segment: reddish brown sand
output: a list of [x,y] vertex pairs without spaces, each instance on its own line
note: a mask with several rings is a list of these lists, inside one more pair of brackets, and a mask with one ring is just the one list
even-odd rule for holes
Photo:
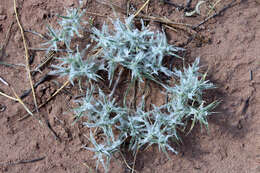
[[[218,86],[217,90],[208,92],[208,97],[222,100],[221,104],[217,109],[218,114],[213,115],[209,120],[209,134],[205,130],[201,131],[199,125],[188,135],[183,137],[182,144],[178,147],[179,155],[170,154],[171,161],[163,154],[158,152],[157,147],[138,153],[136,164],[137,171],[147,173],[198,173],[256,173],[260,171],[260,87],[260,0],[239,0],[237,5],[229,9],[222,15],[211,20],[204,25],[200,33],[211,39],[211,42],[191,42],[187,47],[188,53],[187,58],[193,59],[199,56],[201,57],[201,63],[208,72],[210,80]],[[81,173],[90,172],[90,168],[95,168],[95,162],[92,158],[93,154],[81,148],[84,144],[90,144],[84,136],[88,130],[79,123],[73,126],[71,124],[73,120],[71,113],[67,113],[72,107],[72,96],[63,91],[49,103],[41,109],[39,115],[50,122],[51,126],[61,139],[61,141],[57,140],[45,125],[40,125],[38,121],[31,117],[23,121],[17,121],[27,113],[20,104],[0,96],[0,104],[7,107],[0,114],[0,172],[7,173]],[[67,0],[17,0],[18,10],[21,22],[25,30],[32,30],[42,33],[46,33],[46,22],[55,26],[55,14],[59,13],[64,14],[64,7],[77,6],[74,2]],[[25,64],[24,52],[21,34],[14,16],[13,0],[0,0],[0,41],[3,42],[6,34],[11,23],[14,22],[11,32],[10,39],[6,48],[6,53],[0,60],[14,64]],[[10,68],[0,65],[0,76],[5,78],[19,94],[30,87],[25,68],[23,67]],[[204,17],[187,18],[182,16],[183,12],[175,12],[172,6],[160,4],[158,0],[151,3],[148,9],[148,13],[160,16],[165,16],[175,21],[195,24],[200,22]],[[43,103],[59,87],[52,82],[48,82],[39,86],[36,91],[39,104]],[[88,11],[112,16],[111,9],[93,0],[87,4]],[[112,160],[110,173],[130,172],[122,160]],[[171,43],[181,44],[185,37],[167,29],[166,31]],[[43,40],[27,32],[26,37],[30,47],[39,47]],[[37,52],[31,68],[35,67],[44,56],[44,52]],[[45,156],[43,160],[32,163],[14,164],[20,161],[37,159]],[[0,90],[12,96],[11,91],[0,82]],[[31,94],[25,101],[29,108],[33,109],[33,102]],[[123,8],[126,3],[121,0],[114,2]],[[65,88],[76,95],[78,91],[74,88]],[[136,8],[140,8],[143,2],[135,1]],[[100,25],[104,18],[97,18],[96,23]],[[37,81],[43,74],[38,74],[33,81]],[[184,2],[180,0],[171,1],[180,4]],[[226,0],[222,6],[232,1]],[[63,83],[64,79],[54,79]],[[48,72],[49,68],[45,68],[44,73]],[[133,158],[126,158],[129,163]],[[250,70],[253,74],[250,80]],[[197,1],[193,1],[193,7]],[[98,172],[104,172],[101,168]]]

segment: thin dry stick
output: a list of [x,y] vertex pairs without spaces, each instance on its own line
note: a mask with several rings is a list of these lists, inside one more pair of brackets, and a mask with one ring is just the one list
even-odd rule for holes
[[91,168],[87,163],[83,162],[83,165],[87,167],[90,172],[91,173],[95,172],[97,171],[93,171],[95,170]]
[[8,166],[20,164],[24,164],[37,162],[42,160],[46,158],[44,157],[46,156],[42,157],[30,160],[23,160],[16,162],[9,163],[11,162],[9,162],[5,163],[7,162],[3,163],[0,163],[0,165],[7,165]]
[[148,13],[149,5],[149,3],[146,7],[145,12],[146,15]]
[[6,94],[0,91],[0,95],[1,95],[15,101],[17,101],[19,100]]
[[61,141],[61,139],[54,130],[51,126],[48,120],[45,120],[45,122],[47,126],[47,127],[53,135],[57,141],[58,140],[60,143]]
[[116,18],[118,18],[118,16],[114,7],[112,4],[113,4],[112,1],[113,0],[110,0],[110,5],[112,9],[113,13]]
[[4,85],[9,86],[8,82],[6,81],[1,77],[0,78],[0,83],[1,81]]
[[12,91],[16,98],[16,99],[1,92],[0,93],[2,95],[10,99],[18,101],[25,109],[28,113],[28,114],[33,116],[32,112],[29,110],[17,94],[11,85],[5,80],[1,77],[0,76],[0,81],[5,85],[9,87]]
[[[108,16],[107,15],[103,15],[98,13],[90,12],[85,12],[86,14],[95,16],[99,17],[108,18]],[[109,18],[113,18],[125,19],[128,17],[115,17],[111,16],[111,17],[109,15]]]
[[30,160],[22,160],[16,163],[13,164],[24,164],[37,162],[42,160],[46,158],[44,157],[46,156],[42,157]]
[[132,171],[137,172],[137,171],[132,169],[128,164],[124,156],[123,157],[123,153],[120,151],[119,151],[121,156],[123,159],[123,160],[129,170],[130,169]]
[[135,166],[136,158],[139,150],[139,146],[138,144],[137,150],[134,157],[134,161],[132,171],[132,173],[134,173]]
[[177,33],[178,33],[178,31],[172,27],[165,24],[163,26]]
[[39,72],[41,68],[47,64],[54,56],[55,55],[55,51],[51,50],[47,55],[46,54],[42,62],[33,70],[32,75],[32,76],[36,74],[36,72]]
[[[143,18],[143,20],[150,20],[164,24],[165,26],[167,25],[174,28],[179,29],[177,30],[182,30],[189,34],[194,35],[196,37],[198,37],[198,34],[192,25],[188,24],[182,23],[173,22],[167,18],[158,17],[142,15],[139,14],[138,16]],[[167,28],[171,29],[169,27]]]
[[5,39],[3,43],[0,48],[0,58],[1,60],[4,55],[5,50],[8,43],[11,31],[12,27],[14,23],[12,20],[12,23],[10,25],[5,37]]
[[111,93],[109,96],[110,100],[112,98],[114,94],[120,79],[122,74],[124,70],[124,68],[122,68],[119,73],[118,76],[118,77],[115,83]]
[[[33,47],[29,47],[28,50],[39,51],[48,51],[48,48],[41,48]],[[64,52],[73,53],[73,51],[66,49],[56,49],[55,52]],[[50,50],[53,51],[55,50]]]
[[204,20],[198,24],[194,26],[193,27],[194,31],[195,30],[200,26],[207,22],[211,19],[214,18],[222,13],[227,10],[227,9],[232,7],[237,0],[234,0],[232,1],[221,9],[220,11],[208,17]]
[[98,14],[100,13],[88,12],[84,12],[87,14],[96,16],[101,17],[108,17],[106,15]]
[[[34,117],[33,113],[31,112],[20,98],[15,91],[12,86],[9,86],[10,88],[13,92],[13,93],[17,99],[17,100],[24,108],[28,113],[28,116],[33,116]],[[39,122],[41,124],[42,126],[42,124],[41,120],[37,117],[36,118]]]
[[[176,29],[174,28],[168,25],[164,24],[163,25],[163,26],[177,33],[178,33],[178,30],[177,29],[182,29],[177,27],[178,28]],[[184,37],[189,38],[189,36],[185,35],[184,36]],[[187,31],[187,30],[185,31],[189,33],[191,33]]]
[[20,29],[23,40],[24,47],[25,51],[26,63],[26,68],[28,75],[30,83],[30,85],[32,90],[33,98],[36,110],[38,113],[37,99],[36,101],[35,91],[33,85],[32,79],[30,71],[29,56],[29,54],[25,38],[24,33],[24,31],[19,20],[17,10],[16,4],[16,0],[12,1],[14,2],[14,10],[17,22]]
[[[21,67],[25,67],[25,65],[23,64],[12,64],[2,61],[0,61],[0,65],[7,66],[5,67],[13,68],[17,69],[16,66]],[[0,51],[1,51],[1,50],[0,49]]]
[[218,1],[214,3],[212,7],[210,9],[206,16],[209,16],[213,10],[215,10],[216,5],[218,5],[221,1],[222,0],[218,0]]
[[126,5],[126,16],[129,16],[130,6],[130,0],[127,0]]
[[25,109],[28,113],[29,115],[33,116],[33,114],[27,107],[19,97],[13,88],[10,86],[11,89],[13,93],[17,99],[17,100]]
[[133,18],[135,18],[144,8],[149,2],[151,0],[147,0],[139,10],[135,13]]
[[[52,99],[69,83],[69,80],[67,80],[53,95],[47,99],[47,101],[40,105],[39,106],[38,108],[40,109],[41,108],[44,106]],[[31,115],[27,114],[26,115],[18,120],[19,121],[21,121],[26,119]],[[35,109],[31,112],[35,112],[36,110]]]
[[143,18],[143,20],[151,20],[157,22],[163,23],[168,25],[181,26],[192,28],[193,26],[189,24],[183,23],[174,22],[170,20],[167,18],[151,16],[139,14],[138,17]]
[[[142,12],[140,11],[144,9],[143,8],[148,5],[149,0],[138,10],[134,16],[137,17],[143,18],[143,20],[154,20],[152,21],[163,23],[168,25],[172,25],[174,26],[178,29],[182,29],[184,28],[180,28],[176,26],[182,26],[186,27],[193,28],[193,25],[188,24],[184,23],[182,23],[174,22],[166,18],[157,17],[144,15],[139,13]],[[94,15],[101,17],[108,17],[106,16],[101,14],[90,12],[86,12],[86,13]],[[125,11],[119,7],[117,6],[116,5],[117,9],[120,9],[120,13],[121,12],[126,15]],[[106,5],[110,7],[112,7],[103,2],[101,2],[101,3]],[[119,17],[122,18],[126,18],[124,17]],[[114,4],[113,6],[115,7]]]
[[101,48],[92,56],[96,57],[103,49],[104,48]]

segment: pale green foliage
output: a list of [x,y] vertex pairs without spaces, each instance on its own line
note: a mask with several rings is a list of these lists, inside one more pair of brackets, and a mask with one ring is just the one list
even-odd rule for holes
[[[99,89],[99,99],[97,99],[95,104],[95,108],[91,110],[92,112],[91,121],[93,122],[85,122],[84,125],[91,128],[95,127],[99,127],[103,129],[104,133],[105,132],[110,132],[111,127],[115,125],[119,120],[120,117],[126,114],[126,110],[117,106],[114,99],[111,101],[106,97],[102,90]],[[112,136],[112,134],[108,133],[108,136]],[[115,114],[113,117],[112,114]]]
[[82,77],[86,77],[88,81],[91,80],[97,81],[98,78],[101,78],[97,73],[98,70],[103,70],[104,68],[102,63],[95,62],[92,58],[88,58],[85,60],[83,60],[83,56],[81,51],[80,53],[78,49],[77,48],[77,52],[73,53],[68,52],[68,56],[64,58],[56,58],[61,61],[63,62],[57,66],[58,65],[53,65],[52,68],[53,66],[56,70],[49,73],[54,75],[57,74],[64,77],[66,74],[73,85],[73,80],[78,79],[80,80]]
[[[65,16],[57,16],[60,17],[62,19],[59,23],[62,29],[62,31],[60,34],[61,40],[65,43],[67,48],[70,49],[70,47],[71,39],[75,36],[82,37],[82,36],[79,31],[84,29],[83,28],[81,25],[82,21],[81,19],[85,12],[86,11],[79,12],[79,9],[78,9],[72,8],[74,9],[67,9],[67,15]],[[88,22],[82,22],[85,24]]]
[[[170,141],[179,141],[178,130],[180,128],[186,128],[188,120],[192,120],[191,130],[197,121],[202,125],[208,127],[207,117],[212,114],[211,110],[217,105],[217,101],[206,106],[202,98],[204,90],[215,88],[214,85],[205,79],[205,75],[203,75],[198,72],[199,68],[199,59],[197,59],[192,66],[185,68],[183,72],[181,71],[175,70],[174,74],[179,78],[179,83],[173,87],[165,86],[165,90],[169,97],[169,100],[166,104],[159,107],[154,105],[152,110],[147,112],[143,111],[144,100],[138,105],[135,111],[128,108],[122,108],[116,104],[114,100],[110,101],[100,89],[99,92],[99,99],[94,99],[90,94],[94,92],[88,92],[87,96],[81,101],[82,105],[74,111],[78,117],[83,115],[88,117],[88,121],[83,124],[90,128],[101,128],[106,138],[111,139],[108,143],[104,142],[104,144],[95,146],[93,150],[99,150],[99,146],[112,146],[113,141],[121,141],[122,144],[126,139],[130,139],[128,148],[134,153],[141,147],[148,147],[155,144],[168,156],[168,150],[174,153],[178,152],[170,145]],[[111,159],[112,155],[109,151],[106,151],[106,162]],[[118,139],[115,140],[114,132],[119,131]],[[102,163],[102,158],[98,160]],[[101,157],[100,155],[95,157]]]
[[62,42],[65,43],[67,49],[70,50],[71,45],[70,45],[72,38],[76,37],[74,36],[82,37],[80,33],[83,29],[84,28],[80,25],[83,23],[86,24],[87,22],[81,20],[82,17],[85,12],[85,11],[80,12],[79,9],[73,8],[71,9],[67,9],[67,15],[65,16],[58,15],[58,16],[61,20],[59,21],[60,29],[58,30],[56,30],[47,25],[48,33],[47,33],[50,39],[49,41],[43,44],[44,45],[49,45],[48,50],[48,51],[52,50],[57,51],[58,47],[57,45]]
[[[168,156],[168,151],[175,153],[178,151],[169,143],[181,140],[178,134],[180,128],[184,130],[189,121],[192,120],[191,130],[196,122],[208,127],[207,117],[213,113],[212,110],[218,103],[214,102],[207,105],[203,98],[204,91],[216,87],[204,78],[207,76],[199,73],[199,58],[192,65],[182,70],[170,71],[163,63],[164,57],[167,55],[173,58],[181,58],[176,54],[184,49],[177,47],[168,44],[164,33],[150,31],[141,20],[141,30],[134,27],[132,16],[126,19],[124,23],[119,20],[113,21],[114,31],[108,30],[108,26],[104,24],[101,30],[93,28],[93,38],[97,43],[96,48],[102,48],[98,55],[94,57],[86,57],[85,52],[88,46],[81,53],[77,47],[76,51],[68,51],[64,58],[58,58],[62,63],[53,67],[56,69],[50,73],[62,76],[67,76],[72,84],[75,79],[82,80],[86,80],[90,89],[86,89],[86,95],[83,99],[74,101],[81,105],[73,110],[77,120],[85,116],[87,120],[82,124],[91,129],[89,141],[92,143],[92,147],[85,147],[86,149],[94,152],[97,160],[96,168],[101,163],[105,170],[108,171],[110,161],[114,154],[119,151],[124,142],[128,141],[128,149],[134,153],[136,153],[138,149],[155,145]],[[144,78],[155,81],[164,87],[164,91],[165,97],[168,97],[168,102],[160,106],[153,105],[153,109],[149,111],[144,110],[145,103],[144,98],[134,110],[129,107],[122,107],[112,98],[96,86],[99,79],[104,80],[108,80],[110,85],[112,84],[115,72],[119,66],[131,71],[131,85],[137,80],[142,82]],[[70,50],[70,43],[72,38],[81,36],[79,30],[83,29],[81,25],[81,18],[83,13],[77,9],[67,10],[67,16],[59,16],[61,19],[60,24],[61,30],[55,30],[48,26],[50,39],[49,44],[49,50],[57,50],[59,42],[64,42],[68,50]],[[178,78],[178,82],[172,87],[157,81],[156,79],[160,73],[170,77],[174,75]],[[101,130],[104,137],[98,143],[95,139],[92,131],[97,129]],[[101,79],[100,72],[108,72],[108,79]],[[93,95],[98,92],[98,97]]]
[[52,28],[48,25],[47,26],[48,32],[47,34],[49,38],[49,40],[45,43],[42,45],[49,45],[49,46],[47,50],[48,53],[50,50],[55,50],[55,52],[58,48],[58,43],[62,41],[62,39],[60,37],[60,31],[58,30],[56,30]]
[[150,79],[155,80],[153,75],[157,75],[161,72],[168,76],[172,75],[172,72],[163,66],[162,62],[165,55],[171,55],[180,58],[176,53],[185,49],[169,45],[167,42],[165,34],[159,32],[155,33],[151,31],[144,25],[143,21],[141,21],[142,26],[140,30],[135,27],[133,23],[133,15],[125,20],[125,23],[123,23],[119,20],[112,21],[114,26],[114,31],[109,31],[108,26],[104,24],[101,31],[95,28],[93,30],[94,35],[93,38],[97,43],[97,47],[102,47],[102,50],[100,54],[103,58],[107,60],[108,72],[108,78],[111,82],[113,80],[114,72],[117,66],[121,65],[126,68],[131,70],[131,76],[132,81],[138,80],[143,82],[143,77]]
[[89,122],[90,121],[92,120],[92,116],[94,118],[95,116],[97,104],[93,95],[94,90],[93,86],[91,89],[86,91],[86,95],[83,99],[79,100],[75,100],[75,103],[80,103],[81,105],[73,110],[77,119],[77,120],[84,116],[87,116]]
[[217,104],[219,102],[214,102],[209,105],[204,106],[205,102],[202,97],[205,90],[212,89],[216,87],[206,79],[205,81],[206,74],[203,75],[199,73],[199,58],[197,58],[193,64],[193,65],[183,69],[183,72],[178,70],[174,70],[174,75],[179,78],[179,83],[173,87],[165,86],[166,92],[169,96],[169,101],[166,106],[169,112],[173,112],[184,121],[192,119],[193,123],[191,129],[192,129],[195,122],[199,121],[201,125],[205,125],[207,128],[208,124],[206,118],[206,117],[214,112],[210,112]]
[[106,137],[105,144],[98,144],[93,136],[92,132],[90,130],[90,141],[94,147],[95,148],[85,147],[85,149],[86,149],[94,152],[95,154],[94,158],[96,158],[97,159],[96,164],[96,169],[98,168],[100,161],[106,172],[108,171],[109,165],[111,158],[112,157],[114,153],[118,152],[120,148],[120,146],[122,142],[121,140],[115,140],[108,137]]

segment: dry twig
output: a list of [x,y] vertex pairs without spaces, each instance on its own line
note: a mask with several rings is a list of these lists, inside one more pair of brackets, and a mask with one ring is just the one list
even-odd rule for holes
[[40,161],[46,158],[44,157],[46,156],[42,157],[30,160],[22,160],[15,162],[11,163],[13,162],[9,163],[0,163],[0,165],[5,165],[6,164],[8,166],[22,164],[32,163]]
[[135,18],[138,14],[139,16],[139,14],[149,2],[151,0],[147,0],[139,10],[135,13],[133,18]]
[[124,68],[120,69],[117,80],[116,81],[112,90],[111,94],[109,96],[110,100],[112,98],[114,94],[120,80],[122,74],[124,70]]
[[0,91],[0,95],[1,95],[12,100],[17,101],[19,100],[6,94]]
[[29,115],[33,116],[33,114],[27,107],[24,103],[19,97],[13,88],[13,87],[10,86],[11,89],[13,93],[17,99],[17,100],[25,109],[28,113]]
[[2,59],[5,53],[5,50],[8,43],[11,31],[12,25],[13,27],[14,22],[12,20],[12,22],[9,27],[9,28],[5,37],[5,39],[3,43],[0,48],[0,59]]
[[54,57],[55,53],[55,51],[50,51],[44,58],[42,62],[33,70],[32,75],[33,76],[38,72],[40,72],[40,69],[44,66]]
[[5,80],[1,77],[0,76],[0,81],[5,85],[9,87],[12,91],[16,98],[10,96],[1,92],[0,93],[1,95],[6,97],[12,100],[18,101],[24,108],[28,113],[28,115],[34,116],[33,115],[33,114],[27,107],[17,94],[13,87]]
[[25,51],[26,65],[26,69],[28,74],[29,82],[30,80],[30,85],[32,90],[33,98],[36,110],[38,113],[38,109],[37,102],[35,92],[33,85],[33,83],[30,70],[29,59],[29,54],[25,38],[24,33],[24,31],[19,20],[17,10],[16,4],[16,0],[13,1],[14,5],[14,10],[17,22],[20,29],[23,41]]
[[97,171],[93,171],[95,170],[91,168],[87,163],[83,162],[83,165],[87,167],[89,171],[89,173],[95,173],[93,172],[97,173]]
[[229,5],[224,6],[224,8],[223,8],[218,12],[208,17],[204,20],[195,26],[192,27],[192,29],[196,30],[198,27],[204,24],[209,21],[209,20],[218,16],[229,8],[231,8],[233,5],[237,0],[233,0],[233,1],[228,4]]
[[123,159],[123,160],[127,167],[129,169],[133,172],[137,172],[137,171],[131,168],[127,162],[122,152],[120,151],[119,151],[121,156]]
[[132,171],[131,173],[134,173],[135,168],[136,158],[139,150],[139,146],[138,144],[137,150],[134,157],[134,161]]

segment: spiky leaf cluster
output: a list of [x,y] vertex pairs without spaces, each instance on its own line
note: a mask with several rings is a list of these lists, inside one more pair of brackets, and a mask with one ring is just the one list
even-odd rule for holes
[[150,31],[144,24],[141,20],[141,28],[140,30],[135,27],[133,23],[133,15],[125,20],[125,23],[123,23],[119,20],[112,21],[114,26],[114,31],[108,30],[108,26],[104,24],[101,30],[94,28],[93,31],[94,35],[93,38],[97,43],[97,47],[103,48],[100,55],[107,60],[108,72],[108,78],[110,81],[113,80],[114,72],[116,68],[120,65],[126,68],[131,70],[131,76],[132,81],[137,79],[141,81],[144,78],[146,78],[154,80],[153,75],[157,75],[161,72],[168,76],[172,75],[172,72],[166,68],[163,64],[163,59],[165,55],[171,55],[174,57],[179,57],[176,53],[184,49],[177,47],[168,44],[166,37],[164,33],[157,32],[157,33]]
[[190,120],[190,118],[193,122],[191,129],[192,129],[194,124],[198,121],[202,125],[208,126],[206,117],[214,112],[210,112],[217,104],[219,102],[214,102],[206,106],[205,107],[205,102],[203,99],[203,92],[206,90],[215,88],[215,86],[207,80],[205,78],[206,74],[202,75],[199,71],[199,58],[197,58],[193,64],[193,65],[183,69],[183,71],[177,70],[175,68],[174,74],[179,80],[179,84],[172,87],[168,86],[165,86],[167,95],[169,96],[169,101],[166,106],[168,110],[168,112],[172,112],[178,116],[178,117],[184,121]]
[[96,164],[96,169],[98,168],[100,161],[102,165],[104,167],[105,171],[108,171],[110,161],[114,153],[118,152],[122,143],[122,142],[123,141],[119,140],[114,141],[116,140],[110,138],[106,136],[105,142],[104,144],[100,144],[96,142],[95,138],[94,138],[92,133],[90,130],[90,137],[89,141],[91,142],[94,147],[93,148],[89,147],[85,147],[85,149],[91,151],[95,153],[95,154],[94,158],[97,159]]
[[113,155],[118,152],[120,147],[123,142],[129,139],[128,149],[134,153],[141,147],[148,147],[155,144],[168,156],[168,150],[177,153],[177,152],[170,144],[170,140],[179,140],[177,133],[177,126],[182,125],[178,118],[162,112],[160,108],[154,106],[154,110],[146,112],[143,109],[144,100],[139,105],[136,111],[130,110],[126,108],[122,108],[116,104],[114,100],[111,100],[99,89],[99,98],[95,99],[93,95],[93,88],[81,101],[77,101],[82,105],[74,110],[75,113],[78,118],[83,116],[87,117],[87,122],[82,123],[89,128],[97,129],[101,129],[104,135],[104,139],[101,143],[97,143],[91,132],[90,138],[93,148],[86,147],[86,149],[96,152],[94,158],[97,158],[97,167],[100,161],[107,172],[109,163]]
[[86,59],[83,59],[84,55],[84,50],[83,52],[79,52],[78,48],[75,53],[68,52],[67,54],[69,54],[64,58],[56,58],[62,62],[58,65],[51,66],[57,70],[52,71],[50,74],[54,75],[67,76],[72,84],[75,82],[72,82],[76,79],[86,78],[87,81],[93,80],[96,81],[101,78],[97,73],[99,70],[103,70],[104,69],[103,64],[104,63],[95,61],[90,57]]
[[63,43],[65,44],[67,49],[70,50],[71,48],[71,41],[75,36],[79,37],[83,37],[82,36],[79,32],[83,30],[83,27],[81,25],[82,23],[86,24],[88,22],[82,21],[83,14],[86,12],[84,10],[80,12],[81,11],[77,8],[70,8],[72,9],[67,9],[67,13],[65,16],[59,15],[57,16],[62,20],[59,20],[60,29],[54,30],[51,26],[47,25],[49,41],[46,42],[42,45],[49,45],[47,52],[48,51],[52,50],[57,51],[58,49],[58,45],[59,43]]
[[127,110],[120,107],[116,104],[114,99],[110,100],[103,92],[103,91],[99,89],[99,94],[98,98],[94,98],[93,93],[95,89],[93,88],[86,93],[86,97],[81,100],[75,101],[81,104],[81,106],[73,110],[78,120],[81,117],[87,117],[87,121],[82,124],[89,128],[98,129],[102,130],[105,137],[101,144],[97,143],[92,134],[92,131],[90,134],[90,141],[94,148],[86,147],[86,149],[95,152],[94,158],[97,158],[97,162],[96,166],[98,167],[100,161],[107,172],[110,160],[114,153],[119,151],[120,146],[126,137],[126,133],[121,133],[118,138],[114,133],[114,128],[117,123],[119,123],[122,118],[126,116]]

